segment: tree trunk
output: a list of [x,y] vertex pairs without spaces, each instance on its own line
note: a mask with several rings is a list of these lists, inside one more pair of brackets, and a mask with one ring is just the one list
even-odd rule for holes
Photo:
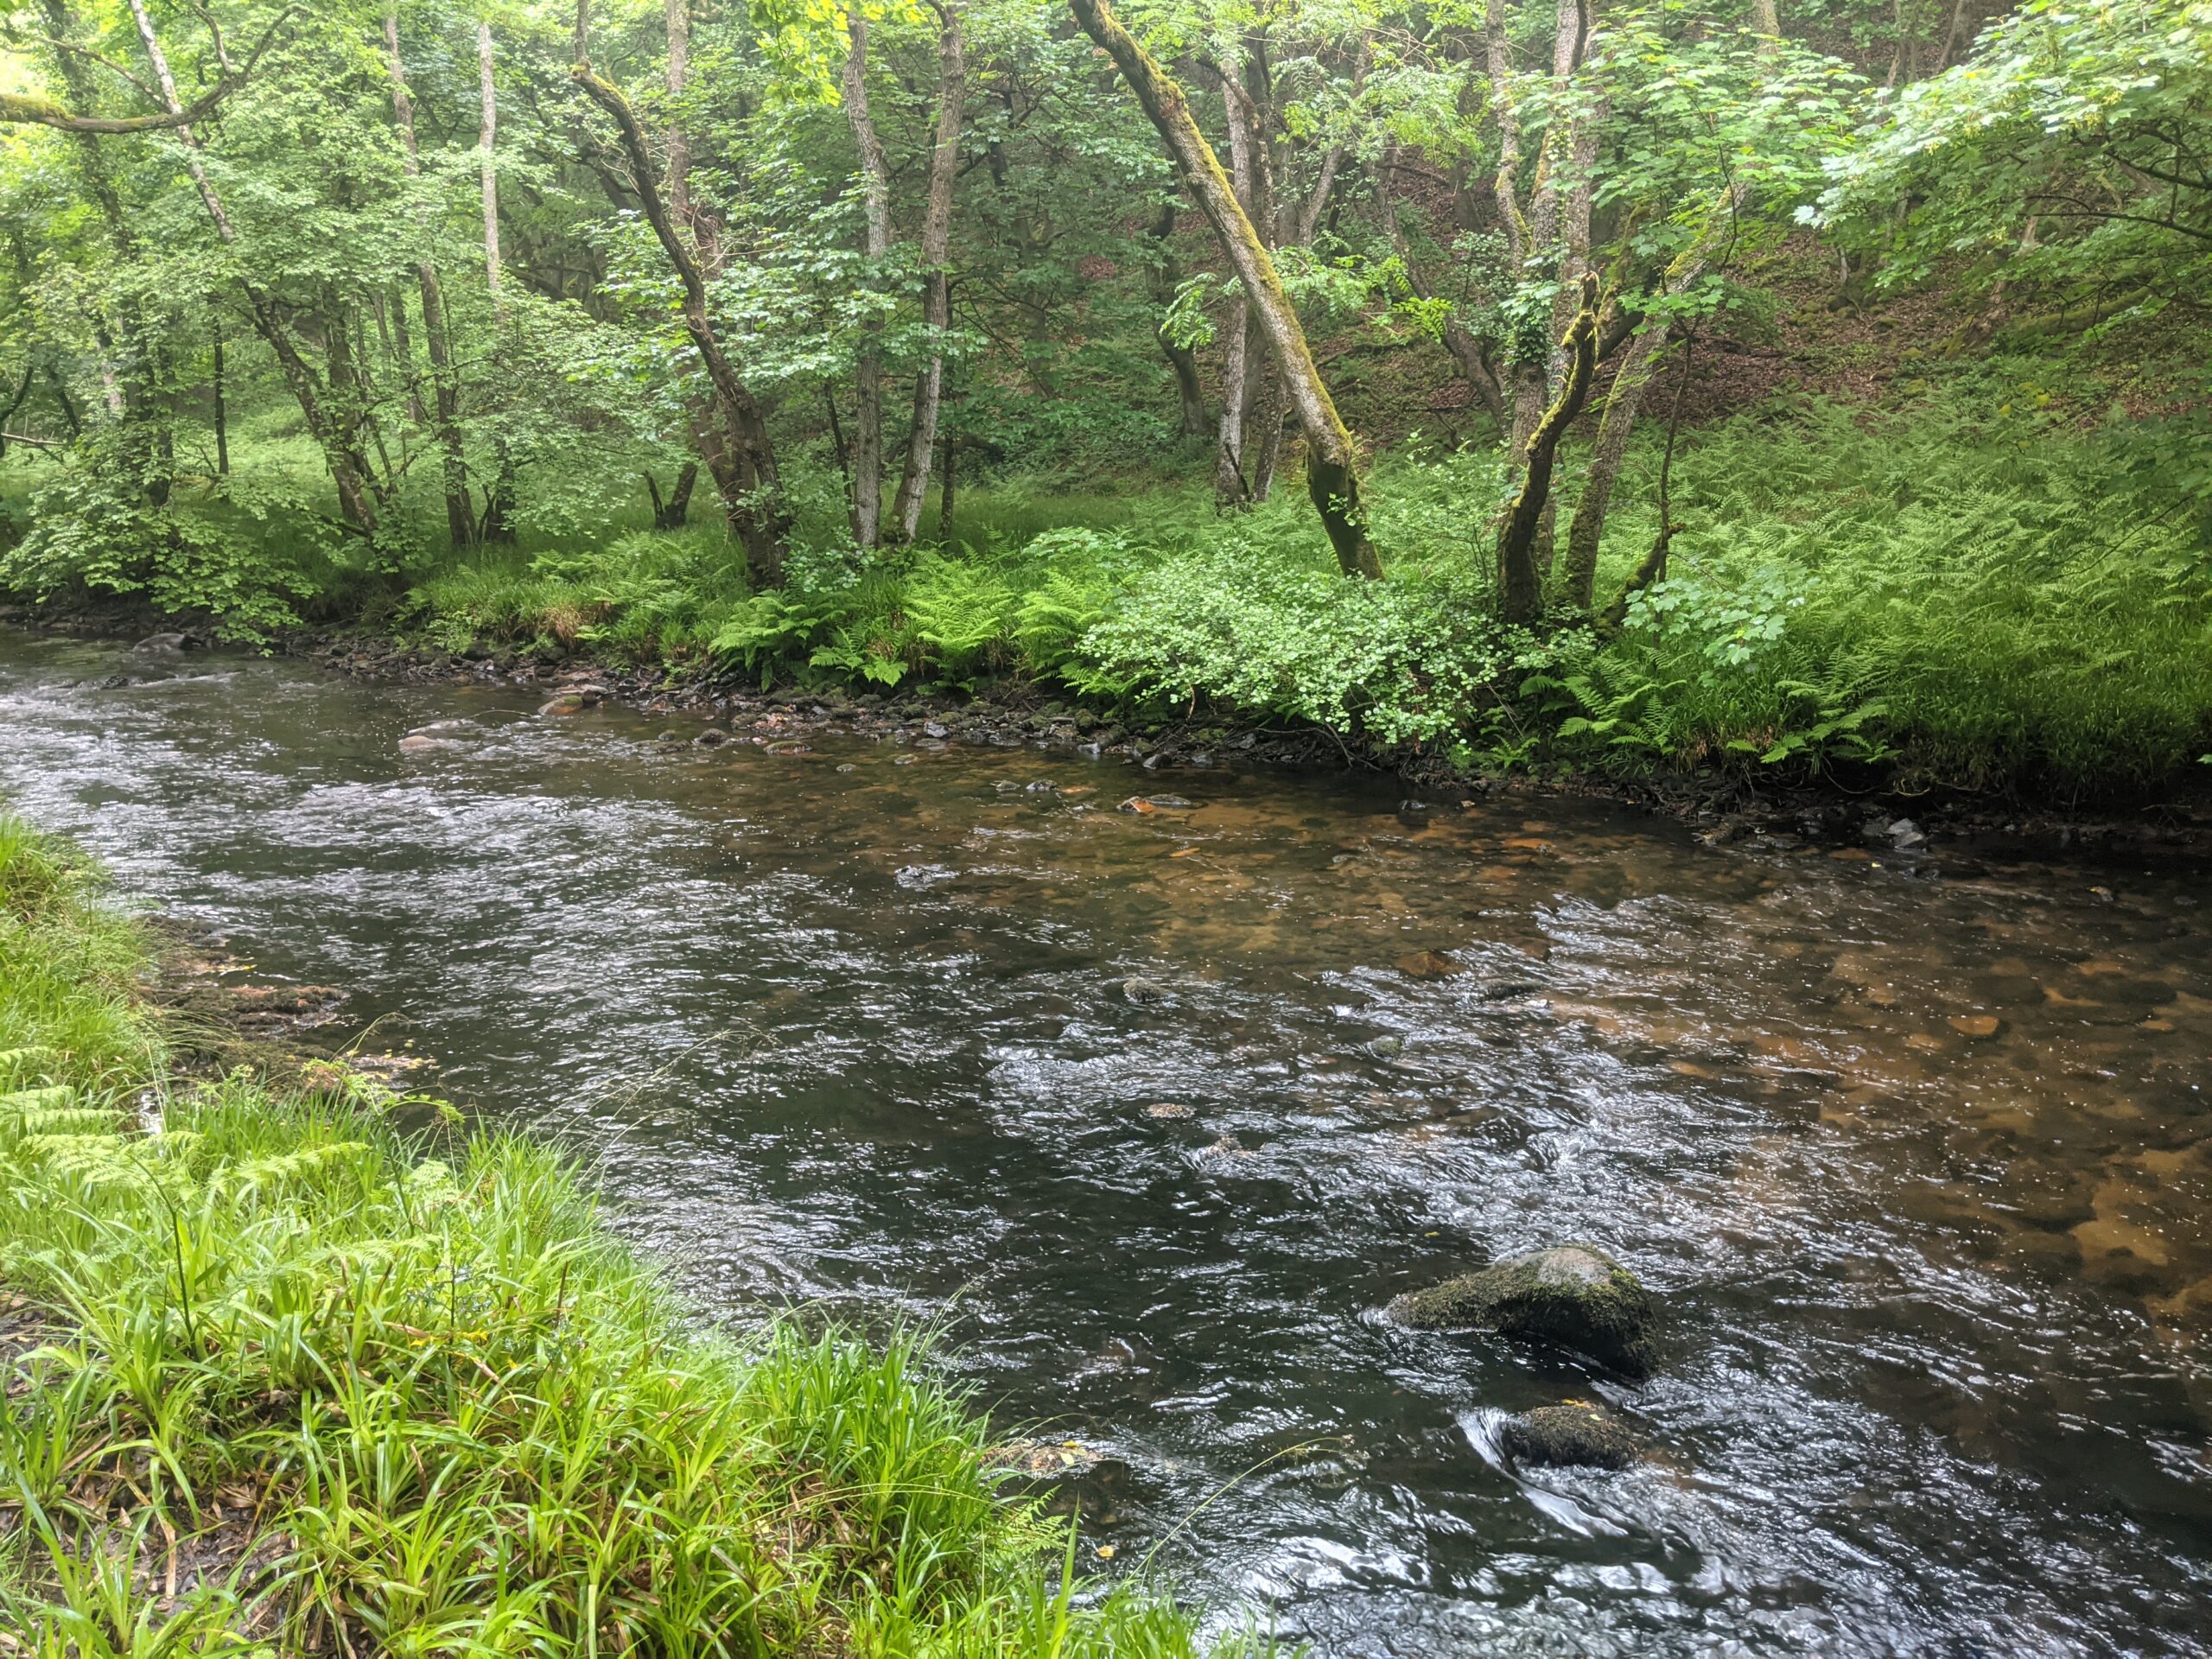
[[1179,434],[1185,438],[1204,436],[1209,423],[1195,352],[1177,343],[1168,334],[1166,315],[1180,281],[1180,270],[1171,246],[1176,216],[1175,205],[1171,201],[1165,206],[1151,232],[1157,251],[1153,274],[1153,299],[1163,315],[1154,333],[1176,381],[1179,402]]
[[[865,290],[873,295],[890,246],[887,164],[872,120],[865,82],[868,23],[857,7],[848,16],[849,44],[842,72],[843,104],[858,152],[864,212]],[[855,365],[856,410],[852,439],[853,524],[856,542],[864,551],[879,546],[882,509],[883,446],[880,316],[872,312],[863,321]]]
[[649,472],[643,474],[652,505],[655,530],[666,532],[683,529],[688,521],[688,509],[699,469],[696,461],[686,461],[680,469],[670,495],[664,500],[657,479]]
[[[1249,504],[1252,495],[1244,462],[1244,432],[1251,397],[1250,365],[1253,326],[1249,301],[1241,287],[1232,301],[1224,337],[1223,402],[1219,423],[1215,486],[1218,505],[1240,508]],[[1243,210],[1249,215],[1252,196],[1251,133],[1244,117],[1241,89],[1224,77],[1224,92],[1230,150],[1231,187]]]
[[428,424],[429,417],[421,396],[420,376],[416,365],[411,329],[404,287],[397,287],[391,292],[390,311],[392,324],[393,350],[401,372],[408,422],[418,425]]
[[950,322],[949,253],[952,202],[965,92],[964,48],[958,16],[950,0],[940,3],[940,85],[938,121],[921,238],[921,258],[925,271],[924,319],[931,338],[931,356],[918,377],[906,458],[894,506],[894,518],[900,540],[911,542],[916,534],[931,468],[940,414],[944,374],[943,339]]
[[[480,114],[480,140],[481,207],[487,289],[493,306],[495,321],[505,322],[496,168],[497,99],[494,74],[494,44],[488,21],[480,21],[477,37]],[[493,438],[496,463],[493,480],[486,488],[485,509],[478,525],[478,539],[487,543],[511,543],[517,538],[512,518],[516,495],[516,465],[512,447],[504,435]]]
[[[679,226],[688,226],[693,215],[689,188],[689,143],[679,116],[671,113],[666,137],[668,190],[671,216]],[[688,82],[690,17],[690,0],[665,0],[664,16],[667,39],[666,85],[672,100],[682,98]]]
[[940,486],[940,521],[938,532],[940,543],[948,542],[952,535],[956,498],[957,437],[948,434],[944,442]]
[[1524,624],[1535,621],[1541,612],[1542,588],[1534,546],[1548,502],[1557,445],[1580,411],[1595,372],[1598,285],[1594,276],[1585,274],[1580,285],[1581,305],[1563,342],[1568,366],[1558,394],[1539,422],[1527,448],[1521,485],[1507,516],[1497,545],[1500,613],[1506,621]]
[[619,90],[593,73],[588,61],[580,58],[571,69],[572,79],[616,124],[640,206],[683,287],[683,315],[686,329],[702,362],[722,417],[723,431],[702,445],[733,531],[745,549],[749,578],[756,588],[782,587],[788,518],[779,499],[779,476],[764,413],[727,358],[713,323],[703,273],[668,216],[657,172],[633,111]]
[[1678,437],[1683,397],[1689,382],[1692,354],[1696,340],[1694,333],[1684,340],[1680,372],[1662,458],[1657,495],[1660,524],[1652,545],[1606,613],[1605,626],[1617,630],[1624,620],[1631,599],[1666,575],[1672,537],[1681,527],[1671,518],[1671,464]]
[[1632,433],[1637,406],[1670,334],[1670,321],[1662,317],[1649,323],[1635,339],[1618,370],[1605,403],[1582,492],[1569,531],[1567,555],[1562,574],[1562,599],[1586,613],[1592,606],[1604,522]]
[[1258,503],[1269,499],[1282,446],[1285,404],[1281,379],[1271,362],[1264,365],[1248,445],[1252,460],[1250,484],[1253,500]]
[[[469,497],[464,454],[458,424],[459,388],[449,351],[441,283],[434,262],[424,257],[416,265],[435,411],[433,429],[440,453],[449,539],[455,549],[474,543],[476,528]],[[399,45],[396,10],[386,10],[384,24],[396,121],[402,140],[404,168],[409,178],[419,177],[420,165],[412,104]],[[423,412],[413,375],[410,352],[408,380],[412,411],[419,419]]]
[[1281,288],[1274,264],[1198,125],[1182,91],[1118,22],[1103,0],[1069,0],[1077,21],[1116,62],[1171,152],[1181,178],[1214,227],[1271,348],[1306,439],[1308,490],[1344,573],[1379,578],[1383,572],[1365,528],[1358,495],[1357,445],[1333,404],[1308,346],[1294,308]]
[[230,471],[227,429],[225,346],[220,321],[218,317],[212,323],[213,363],[213,423],[217,458],[218,477],[226,477]]
[[488,20],[479,23],[477,39],[480,112],[480,191],[487,287],[496,310],[503,309],[502,270],[499,224],[495,145],[497,129],[497,109],[493,41]]

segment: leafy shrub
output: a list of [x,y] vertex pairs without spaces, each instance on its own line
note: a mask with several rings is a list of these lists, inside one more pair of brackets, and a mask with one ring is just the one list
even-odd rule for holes
[[1079,652],[1089,664],[1134,694],[1192,704],[1203,696],[1235,709],[1309,721],[1392,744],[1437,742],[1459,732],[1484,702],[1523,637],[1490,620],[1486,588],[1461,571],[1408,569],[1384,583],[1348,581],[1313,557],[1287,556],[1232,533],[1219,543],[1162,563],[1139,578],[1111,614],[1084,634]]

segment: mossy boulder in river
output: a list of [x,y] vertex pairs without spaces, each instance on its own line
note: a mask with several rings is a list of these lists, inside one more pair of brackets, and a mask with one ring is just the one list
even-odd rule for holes
[[1394,1300],[1389,1310],[1399,1321],[1419,1329],[1488,1331],[1571,1350],[1630,1376],[1643,1376],[1652,1366],[1649,1334],[1655,1314],[1651,1300],[1631,1272],[1594,1247],[1575,1244],[1536,1250]]
[[1560,1466],[1593,1466],[1616,1470],[1628,1467],[1637,1460],[1641,1451],[1636,1440],[1619,1421],[1596,1406],[1573,1402],[1539,1408],[1506,1420],[1499,1429],[1498,1442],[1506,1453],[1520,1463]]

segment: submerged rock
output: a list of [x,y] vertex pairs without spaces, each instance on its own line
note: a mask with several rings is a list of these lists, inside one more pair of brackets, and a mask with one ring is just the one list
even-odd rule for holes
[[1401,974],[1417,980],[1433,980],[1454,976],[1465,971],[1463,964],[1449,955],[1434,950],[1424,950],[1401,956],[1395,965]]
[[1140,1006],[1157,1004],[1169,1001],[1170,994],[1166,987],[1158,982],[1140,976],[1130,976],[1121,982],[1121,988],[1125,998],[1130,1002]]
[[718,728],[710,726],[701,732],[690,741],[694,747],[712,747],[719,746],[730,741],[728,733]]
[[1081,1442],[1020,1440],[1007,1442],[985,1453],[985,1468],[1009,1493],[1039,1498],[1047,1514],[1077,1516],[1093,1524],[1112,1524],[1130,1497],[1133,1471],[1127,1462]]
[[1499,1429],[1498,1442],[1503,1450],[1517,1462],[1554,1466],[1592,1466],[1616,1470],[1628,1467],[1639,1459],[1640,1448],[1635,1438],[1619,1421],[1596,1406],[1577,1401],[1541,1408],[1506,1419]]
[[1630,1376],[1643,1376],[1651,1368],[1650,1330],[1655,1316],[1652,1300],[1632,1273],[1593,1246],[1567,1245],[1531,1252],[1392,1300],[1389,1312],[1400,1322],[1419,1329],[1486,1331],[1573,1351]]

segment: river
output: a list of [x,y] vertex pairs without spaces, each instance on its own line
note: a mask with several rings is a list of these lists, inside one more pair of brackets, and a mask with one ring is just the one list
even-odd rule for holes
[[[2212,908],[2202,872],[1759,842],[1723,848],[1598,804],[1411,802],[1389,781],[1215,767],[1160,774],[1118,757],[809,736],[800,753],[657,742],[669,719],[609,708],[552,719],[520,688],[362,686],[296,663],[198,653],[162,666],[110,646],[0,632],[0,795],[104,857],[126,892],[223,934],[255,982],[342,985],[369,1047],[435,1056],[433,1087],[493,1118],[559,1137],[598,1166],[615,1224],[733,1318],[804,1302],[876,1327],[895,1317],[941,1325],[950,1365],[1001,1422],[1100,1446],[1128,1465],[1084,1535],[1096,1571],[1153,1561],[1183,1592],[1339,1656],[1460,1654],[2183,1654],[2212,1645]],[[1377,1314],[1390,1296],[1499,1255],[1563,1240],[1594,1241],[1635,1268],[1666,1308],[1660,1368],[1632,1386],[1492,1339],[1402,1332]],[[1516,1470],[1494,1452],[1497,1414],[1570,1397],[1608,1401],[1651,1448],[1629,1471]],[[453,719],[440,747],[403,753],[404,733]],[[1189,804],[1117,810],[1133,793]]]

